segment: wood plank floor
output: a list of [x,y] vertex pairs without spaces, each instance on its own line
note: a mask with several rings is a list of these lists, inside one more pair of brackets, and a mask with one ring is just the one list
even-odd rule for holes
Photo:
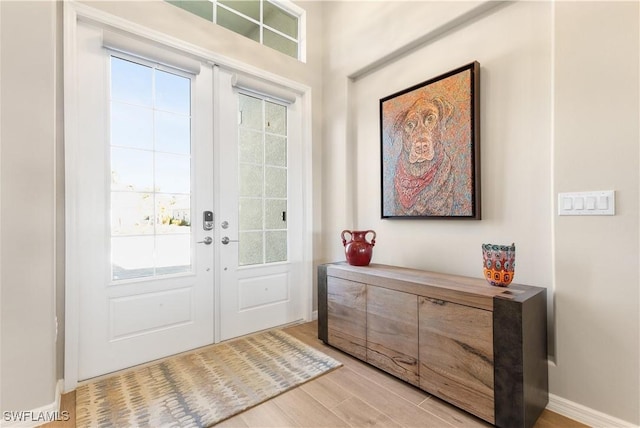
[[[289,334],[333,357],[343,363],[342,367],[220,423],[217,427],[432,427],[436,428],[463,427],[491,427],[487,423],[387,374],[326,345],[317,339],[317,322],[311,322],[283,329]],[[536,424],[535,428],[577,428],[586,426],[558,414],[545,410]],[[71,419],[66,422],[46,423],[45,428],[66,428],[75,427],[75,391],[62,396],[61,410],[69,412]]]

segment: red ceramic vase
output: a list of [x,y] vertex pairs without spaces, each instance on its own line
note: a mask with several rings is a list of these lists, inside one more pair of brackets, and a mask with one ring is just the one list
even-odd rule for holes
[[[341,234],[342,241],[345,248],[345,253],[347,261],[350,265],[357,266],[367,266],[371,262],[373,247],[375,244],[376,233],[372,230],[362,231],[357,231],[343,230]],[[372,240],[367,242],[366,235],[370,233],[373,235]],[[350,234],[350,239],[348,242],[344,234]]]

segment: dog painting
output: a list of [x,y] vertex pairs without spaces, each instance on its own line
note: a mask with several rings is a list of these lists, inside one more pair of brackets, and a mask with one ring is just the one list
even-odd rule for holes
[[433,218],[468,218],[479,219],[479,166],[478,116],[476,100],[479,78],[479,65],[475,62],[462,68],[383,99],[380,104],[382,144],[382,217]]

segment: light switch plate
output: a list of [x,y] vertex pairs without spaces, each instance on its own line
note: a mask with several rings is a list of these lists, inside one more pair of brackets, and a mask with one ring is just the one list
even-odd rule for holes
[[568,193],[558,193],[558,215],[564,216],[569,215],[585,216],[586,215],[615,215],[615,191],[611,190],[608,191],[574,192]]

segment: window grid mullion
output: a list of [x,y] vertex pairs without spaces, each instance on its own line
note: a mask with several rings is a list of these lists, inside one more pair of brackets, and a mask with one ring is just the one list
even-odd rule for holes
[[157,188],[156,183],[157,174],[156,173],[156,158],[157,154],[156,149],[156,109],[157,105],[156,100],[156,68],[154,65],[152,68],[152,149],[152,175],[153,173],[152,181],[153,185],[152,189],[153,201],[153,211],[154,215],[153,226],[153,277],[157,276],[158,250],[157,252],[158,214],[158,203],[156,191]]
[[[261,100],[262,108],[262,153],[263,157],[262,160],[263,180],[262,205],[262,230],[263,252],[263,264],[266,264],[267,256],[266,233],[266,168],[267,170],[266,161],[266,103],[264,99]],[[261,14],[262,12],[262,0],[261,2]]]
[[260,24],[259,22],[260,28],[260,44],[264,45],[264,6],[263,8],[264,3],[263,0],[259,0],[260,16]]

